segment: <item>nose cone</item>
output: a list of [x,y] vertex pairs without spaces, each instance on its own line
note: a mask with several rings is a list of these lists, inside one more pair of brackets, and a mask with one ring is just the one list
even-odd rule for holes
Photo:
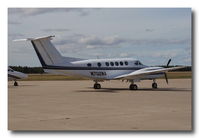
[[27,78],[29,76],[26,74],[24,74],[23,78]]
[[21,73],[20,76],[23,80],[24,79],[28,77],[28,75],[23,73]]

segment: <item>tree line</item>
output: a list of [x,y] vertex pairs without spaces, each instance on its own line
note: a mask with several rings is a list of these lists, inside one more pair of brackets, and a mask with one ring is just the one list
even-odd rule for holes
[[42,67],[31,67],[23,66],[25,67],[21,66],[11,66],[9,67],[16,71],[22,72],[28,74],[40,74],[44,73],[44,71]]
[[[192,71],[192,66],[186,66],[186,67],[181,69],[175,70],[171,71],[173,72],[178,71]],[[179,67],[177,66],[168,66],[171,67]],[[167,68],[167,66],[160,66],[163,67]]]

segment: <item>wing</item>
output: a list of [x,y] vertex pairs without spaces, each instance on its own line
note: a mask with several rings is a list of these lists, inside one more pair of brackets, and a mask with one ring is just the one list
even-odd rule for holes
[[122,75],[115,77],[115,79],[134,79],[142,77],[148,75],[153,75],[157,73],[162,73],[167,72],[171,70],[175,70],[183,68],[186,68],[184,67],[174,67],[170,68],[154,67],[146,67],[148,68],[139,69],[141,70],[134,71],[130,73]]

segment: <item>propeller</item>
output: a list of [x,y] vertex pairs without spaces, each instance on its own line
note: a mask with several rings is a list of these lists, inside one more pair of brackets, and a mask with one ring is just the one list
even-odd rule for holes
[[[164,73],[165,78],[167,85],[168,83],[168,78],[166,73]],[[171,61],[171,59],[169,59],[167,63],[167,66],[165,67],[168,67]]]
[[168,67],[171,61],[171,59],[169,59],[167,63],[167,67]]
[[165,78],[167,85],[168,83],[168,78],[166,73],[164,73]]

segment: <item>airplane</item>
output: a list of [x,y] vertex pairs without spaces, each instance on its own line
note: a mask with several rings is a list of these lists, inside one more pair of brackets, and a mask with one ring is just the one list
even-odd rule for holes
[[17,80],[27,78],[28,76],[28,75],[14,70],[9,67],[8,68],[8,80],[11,81],[13,80],[14,82],[14,86],[18,86],[18,84]]
[[[64,75],[68,75],[79,76],[87,78],[94,81],[93,89],[100,89],[101,87],[100,82],[107,80],[116,80],[120,79],[129,81],[131,83],[129,87],[130,90],[138,90],[138,86],[134,83],[142,80],[153,80],[152,87],[154,89],[158,88],[156,81],[156,79],[164,76],[168,85],[167,71],[179,69],[185,67],[174,67],[170,68],[158,67],[150,67],[142,64],[139,60],[131,58],[126,58],[104,59],[84,59],[69,57],[65,57],[61,55],[51,42],[51,41],[54,36],[43,36],[45,37],[32,38],[13,40],[16,41],[29,41],[31,42],[36,53],[45,72],[50,73]],[[170,58],[166,66],[168,67],[171,61]]]

